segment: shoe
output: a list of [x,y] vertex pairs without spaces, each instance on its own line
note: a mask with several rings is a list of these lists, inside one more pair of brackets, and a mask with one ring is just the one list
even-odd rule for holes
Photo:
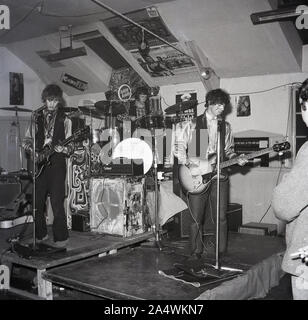
[[66,247],[68,243],[68,239],[61,241],[56,241],[54,242],[54,246],[58,248],[64,248]]
[[48,234],[41,239],[36,239],[36,243],[40,244],[41,243],[48,240],[49,238]]

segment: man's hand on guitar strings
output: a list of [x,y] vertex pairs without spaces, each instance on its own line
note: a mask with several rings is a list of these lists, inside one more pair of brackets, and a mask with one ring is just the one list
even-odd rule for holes
[[68,152],[68,148],[60,145],[58,145],[54,147],[54,150],[58,153],[62,153],[67,154]]
[[290,257],[294,259],[296,259],[300,258],[304,264],[308,265],[308,246],[306,246],[301,248],[298,251],[292,254],[290,254]]
[[237,161],[240,166],[244,166],[248,161],[247,156],[246,158],[245,154],[241,154],[238,159]]

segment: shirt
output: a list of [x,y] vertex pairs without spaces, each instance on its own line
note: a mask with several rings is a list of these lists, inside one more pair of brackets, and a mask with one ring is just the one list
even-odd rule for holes
[[[44,125],[44,146],[50,143],[51,143],[53,135],[54,125],[56,116],[56,112],[50,114],[46,112],[44,114],[43,112],[44,118],[44,123],[47,125]],[[23,140],[22,145],[25,150],[28,151],[32,148],[32,138],[37,131],[37,125],[35,125],[35,132],[34,129],[34,125],[30,124],[30,125],[27,129],[25,134],[25,138]],[[72,122],[70,118],[65,117],[64,123],[65,137],[66,138],[70,137],[72,134]]]
[[[177,157],[180,163],[186,163],[187,158],[196,157],[203,159],[210,159],[211,164],[215,163],[217,157],[211,157],[211,155],[216,154],[217,148],[217,119],[206,113],[197,117],[196,122],[190,121],[183,122],[175,124],[172,131],[171,152],[170,162],[172,163],[172,156]],[[221,131],[221,137],[225,140],[220,142],[223,147],[223,159],[230,159],[236,156],[234,149],[234,141],[231,126],[228,122],[224,121],[225,127]]]
[[[205,114],[208,132],[208,146],[207,151],[206,158],[213,154],[216,154],[217,150],[217,128],[218,120],[206,112]],[[224,153],[225,157],[229,159],[237,155],[234,151],[234,140],[231,127],[229,123],[225,121],[225,134],[224,149]]]

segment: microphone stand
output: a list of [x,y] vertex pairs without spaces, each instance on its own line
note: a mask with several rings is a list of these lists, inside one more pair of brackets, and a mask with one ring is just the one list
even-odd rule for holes
[[217,156],[217,163],[216,167],[217,173],[217,188],[216,195],[217,199],[216,206],[216,241],[215,260],[215,264],[214,269],[216,270],[215,274],[220,278],[225,277],[223,276],[231,272],[243,272],[243,270],[234,268],[224,267],[221,266],[219,250],[220,242],[220,186],[221,164],[221,129],[222,121],[219,117],[217,120],[217,152],[216,150]]
[[32,170],[33,190],[32,200],[33,202],[32,206],[33,208],[33,247],[34,251],[36,248],[36,228],[35,226],[36,218],[36,173],[36,126],[36,119],[37,113],[33,113],[31,119],[31,133],[33,136],[33,152],[32,156],[33,166]]
[[33,111],[31,115],[30,126],[30,135],[32,139],[33,143],[32,148],[32,162],[33,160],[32,177],[33,188],[32,201],[33,201],[32,206],[33,229],[33,240],[32,245],[24,245],[20,243],[20,239],[18,237],[14,242],[13,240],[11,244],[12,248],[12,251],[25,258],[28,258],[33,254],[31,253],[37,250],[36,241],[36,229],[35,225],[36,217],[36,179],[35,175],[36,171],[36,135],[35,128],[37,112]]
[[155,226],[154,230],[155,234],[155,243],[159,250],[162,250],[162,247],[160,239],[159,220],[158,209],[159,211],[158,192],[158,174],[157,170],[158,166],[156,147],[157,142],[156,139],[155,128],[154,131],[154,172],[155,178],[154,176],[155,194]]
[[16,125],[18,133],[18,137],[19,151],[20,163],[21,167],[21,171],[25,170],[24,169],[22,150],[21,135],[20,124],[19,119],[18,112],[17,109],[15,113],[16,119]]
[[158,164],[156,148],[157,141],[156,140],[155,128],[152,128],[152,130],[154,141],[154,149],[153,153],[154,157],[154,166],[153,164],[154,170],[154,192],[155,196],[154,201],[154,212],[155,210],[154,225],[153,229],[155,240],[154,238],[154,243],[145,243],[141,245],[145,247],[149,247],[153,248],[154,247],[159,249],[160,251],[163,250],[163,245],[162,247],[160,236],[159,214],[159,209],[158,188],[158,171],[157,173]]

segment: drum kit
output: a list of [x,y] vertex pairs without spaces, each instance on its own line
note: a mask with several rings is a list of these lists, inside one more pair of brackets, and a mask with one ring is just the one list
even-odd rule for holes
[[[65,108],[68,117],[72,118],[76,117],[80,118],[86,116],[90,117],[92,119],[96,119],[101,120],[99,128],[92,128],[92,139],[93,143],[97,143],[101,142],[101,134],[105,129],[112,130],[116,130],[123,127],[123,120],[130,120],[126,106],[120,101],[111,100],[111,101],[101,100],[90,106],[80,106],[77,108]],[[197,100],[191,100],[174,104],[166,109],[164,113],[160,111],[155,111],[147,115],[140,117],[133,121],[135,129],[140,128],[149,130],[158,129],[172,129],[174,124],[186,121],[190,121],[195,118],[195,114],[193,110],[197,104]]]
[[[64,107],[64,111],[69,118],[82,118],[85,116],[95,119],[101,120],[102,127],[98,128],[92,129],[92,142],[97,143],[101,142],[101,134],[104,129],[116,131],[119,126],[122,127],[123,120],[128,120],[127,117],[127,109],[122,101],[110,100],[112,101],[103,100],[95,102],[95,105],[74,107]],[[194,112],[186,112],[193,109],[197,104],[197,100],[189,100],[180,102],[166,108],[163,114],[161,111],[155,110],[150,114],[146,115],[135,120],[135,127],[151,130],[156,129],[172,129],[174,124],[181,122],[188,121],[195,117]],[[16,117],[15,125],[17,126],[19,143],[21,168],[23,168],[23,162],[20,131],[19,114],[21,112],[31,113],[34,112],[30,109],[17,106],[11,107],[2,107],[0,110],[14,112]]]

